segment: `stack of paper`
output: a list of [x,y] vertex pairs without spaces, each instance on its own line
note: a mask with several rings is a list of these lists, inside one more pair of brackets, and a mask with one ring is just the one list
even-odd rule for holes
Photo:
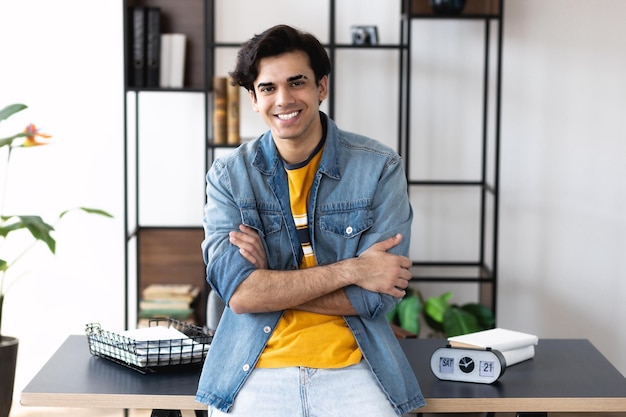
[[499,350],[505,358],[506,366],[512,365],[534,357],[535,351],[535,347],[538,343],[538,337],[534,335],[516,331],[500,328],[492,329],[448,338],[449,345],[453,347],[460,347]]
[[153,326],[152,327],[130,330],[118,333],[104,331],[97,327],[88,332],[90,349],[99,356],[116,359],[128,364],[141,368],[152,366],[164,366],[201,363],[211,347],[209,343],[199,343],[173,327]]
[[144,366],[164,364],[168,365],[195,362],[191,359],[199,359],[204,357],[208,351],[208,345],[204,346],[199,345],[183,333],[172,327],[152,326],[154,327],[144,328],[126,331],[120,334],[134,340],[136,347],[137,360],[135,365]]

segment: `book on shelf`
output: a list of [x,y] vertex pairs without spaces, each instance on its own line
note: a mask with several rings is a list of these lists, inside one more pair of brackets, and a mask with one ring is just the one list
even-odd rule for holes
[[171,33],[171,46],[170,69],[170,87],[177,88],[182,88],[184,85],[184,77],[186,53],[186,35],[179,33]]
[[139,303],[139,318],[146,320],[152,318],[159,318],[166,317],[188,322],[194,322],[194,310],[193,306],[200,292],[199,288],[190,284],[149,284],[142,292],[142,298]]
[[162,308],[164,309],[159,309],[139,310],[139,318],[155,318],[166,317],[175,319],[183,321],[187,321],[193,317],[194,311],[192,308],[182,309],[172,309]]
[[159,86],[163,88],[182,88],[184,85],[184,79],[186,48],[186,35],[181,33],[165,33],[160,36],[161,53],[160,54],[161,58]]
[[185,310],[191,308],[192,300],[190,301],[178,299],[167,299],[142,299],[139,306],[141,310],[160,310],[164,309],[169,310]]
[[216,144],[227,144],[227,87],[227,77],[215,76],[213,79],[213,142]]
[[170,84],[170,73],[171,51],[171,38],[170,34],[160,34],[160,60],[161,58],[159,77],[159,87],[164,88],[168,88]]
[[142,298],[145,300],[179,300],[191,303],[196,299],[200,292],[198,287],[191,284],[149,284],[142,292]]
[[128,29],[129,35],[128,56],[129,60],[128,65],[128,81],[130,86],[135,87],[155,87],[159,86],[160,49],[160,29],[161,13],[160,8],[156,7],[140,6],[134,6],[130,8]]
[[509,366],[534,357],[535,351],[535,347],[538,343],[538,338],[536,335],[500,328],[487,330],[448,338],[448,344],[452,347],[499,350],[503,355],[507,366]]
[[232,85],[232,79],[222,76],[215,76],[213,79],[213,140],[214,144],[221,145],[225,144],[236,145],[240,143],[240,85]]
[[160,54],[160,38],[161,32],[160,27],[161,13],[159,7],[146,7],[146,28],[145,51],[146,55],[145,68],[145,83],[147,87],[159,87]]
[[233,80],[229,78],[227,81],[227,140],[227,144],[240,144],[240,93],[241,87],[237,84],[233,84]]
[[128,47],[130,52],[128,68],[128,75],[129,85],[135,87],[142,87],[145,83],[145,65],[146,55],[145,51],[146,15],[146,8],[139,6],[131,7],[129,27],[129,36],[130,44]]

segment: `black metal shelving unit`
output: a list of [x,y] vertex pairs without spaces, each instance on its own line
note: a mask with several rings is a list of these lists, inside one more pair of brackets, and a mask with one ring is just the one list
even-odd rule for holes
[[[125,214],[124,218],[125,258],[125,326],[133,329],[137,323],[131,323],[131,309],[134,304],[137,311],[144,272],[146,264],[142,264],[145,248],[161,241],[172,246],[172,251],[180,250],[179,256],[175,258],[175,273],[171,282],[193,283],[204,289],[199,296],[195,307],[198,324],[202,325],[203,313],[206,303],[206,283],[204,277],[204,265],[198,248],[197,258],[190,262],[184,254],[185,244],[194,247],[203,228],[199,225],[176,226],[145,224],[140,218],[140,191],[141,185],[139,173],[141,163],[140,132],[143,126],[139,116],[145,93],[157,93],[169,94],[190,93],[204,95],[204,115],[208,112],[210,82],[211,78],[206,76],[208,68],[212,66],[207,46],[209,31],[209,0],[123,0],[124,30],[124,118],[124,196]],[[135,6],[158,7],[161,12],[161,33],[184,33],[188,38],[185,63],[185,83],[182,88],[138,87],[132,85],[128,74],[131,63],[131,49],[130,8]],[[137,290],[135,299],[131,300],[134,286]],[[205,120],[205,132],[209,127]],[[136,265],[130,265],[134,257]],[[204,189],[198,189],[199,194]],[[205,160],[205,166],[209,163]]]
[[[481,215],[480,254],[478,259],[470,261],[444,261],[413,262],[414,282],[446,282],[477,283],[480,287],[480,301],[495,308],[497,283],[497,254],[499,179],[500,104],[503,0],[467,0],[467,11],[457,16],[444,16],[432,14],[427,0],[399,0],[402,12],[398,18],[399,42],[373,45],[355,45],[348,43],[338,43],[336,23],[337,0],[328,0],[329,12],[327,49],[333,64],[333,74],[341,66],[351,64],[337,59],[337,51],[351,49],[366,52],[376,49],[397,50],[399,74],[398,98],[397,141],[398,150],[405,160],[410,192],[419,187],[477,188],[481,190]],[[483,161],[482,174],[480,180],[420,180],[410,178],[411,120],[411,66],[413,58],[411,40],[412,25],[424,19],[451,19],[483,21],[485,28],[485,64],[483,108]],[[124,166],[125,190],[126,288],[126,307],[133,305],[128,295],[133,284],[141,288],[141,271],[137,270],[137,277],[133,276],[133,268],[128,261],[135,255],[140,266],[139,242],[143,231],[153,231],[154,225],[142,225],[139,218],[139,167],[140,161],[139,134],[142,127],[139,121],[139,110],[144,92],[157,92],[166,94],[187,93],[202,94],[204,103],[205,170],[211,165],[217,149],[233,147],[234,145],[215,145],[212,140],[212,80],[215,73],[215,52],[220,48],[239,48],[239,43],[218,41],[215,30],[217,0],[123,0],[124,18],[128,18],[128,7],[135,5],[160,7],[164,15],[163,30],[187,33],[193,46],[187,57],[186,85],[182,88],[171,89],[131,87],[125,73],[124,92],[125,162]],[[487,177],[487,115],[489,78],[496,77],[495,129],[494,179],[490,182]],[[495,48],[497,67],[496,74],[489,74],[489,62],[493,49],[490,40],[493,23],[497,24],[497,44]],[[493,198],[494,216],[490,221],[492,246],[486,248],[487,230],[486,198]],[[329,117],[335,118],[335,83],[331,82],[328,101]],[[124,25],[125,65],[129,64],[129,28]],[[161,229],[179,232],[190,228],[173,226],[164,228],[161,224]],[[129,116],[135,119],[134,130],[129,132]],[[490,252],[491,264],[486,263],[486,252]],[[128,326],[130,314],[127,309],[126,320]],[[128,102],[129,95],[134,97],[134,102]]]
[[[479,301],[496,311],[498,271],[497,267],[498,251],[498,224],[500,168],[500,127],[503,14],[504,0],[467,0],[466,9],[459,15],[444,15],[432,13],[427,0],[403,0],[402,33],[401,42],[404,46],[402,66],[403,104],[401,113],[402,135],[399,149],[405,160],[409,188],[409,192],[421,187],[443,187],[451,189],[464,189],[471,188],[480,190],[480,215],[476,220],[479,224],[479,251],[477,259],[456,261],[444,260],[414,261],[412,270],[414,282],[465,283],[479,285]],[[479,179],[448,179],[444,180],[430,179],[416,179],[411,177],[411,71],[413,58],[411,45],[412,25],[427,19],[469,21],[480,21],[484,23],[484,45],[482,114],[481,173]],[[488,157],[488,115],[490,100],[494,100],[493,150],[492,161]],[[489,81],[495,81],[495,94],[490,98]],[[497,32],[495,49],[492,44],[492,31],[495,24]],[[489,198],[492,198],[492,216],[488,218],[487,207]],[[490,62],[495,51],[495,71],[490,71]],[[493,178],[488,178],[488,169],[493,169]]]

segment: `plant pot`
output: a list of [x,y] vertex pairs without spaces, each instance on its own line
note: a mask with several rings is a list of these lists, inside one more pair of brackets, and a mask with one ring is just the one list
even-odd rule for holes
[[18,347],[18,338],[7,336],[0,336],[0,417],[8,417],[11,409],[14,385],[16,364]]

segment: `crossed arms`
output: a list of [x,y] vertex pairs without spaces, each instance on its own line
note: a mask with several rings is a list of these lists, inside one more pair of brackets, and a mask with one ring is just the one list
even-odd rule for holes
[[400,234],[373,245],[357,257],[347,259],[328,265],[292,271],[278,271],[268,269],[267,260],[260,238],[254,229],[241,225],[238,231],[232,231],[229,235],[230,242],[239,248],[240,254],[257,268],[238,286],[228,304],[235,313],[254,313],[294,309],[333,315],[357,315],[343,289],[350,285],[355,285],[367,290],[398,298],[403,297],[411,276],[409,269],[413,263],[406,257],[387,252],[402,241]]

